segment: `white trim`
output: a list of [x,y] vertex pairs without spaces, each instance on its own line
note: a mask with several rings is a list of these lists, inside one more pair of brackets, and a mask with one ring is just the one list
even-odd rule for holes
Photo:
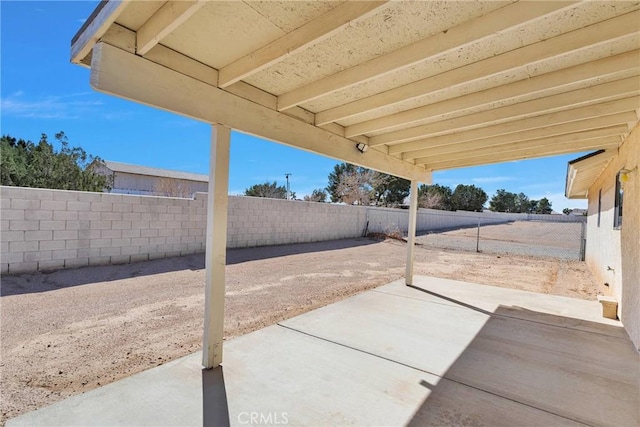
[[409,220],[407,238],[406,270],[405,275],[405,281],[406,285],[411,285],[413,281],[415,241],[418,205],[418,183],[415,179],[411,181],[410,195],[409,216]]

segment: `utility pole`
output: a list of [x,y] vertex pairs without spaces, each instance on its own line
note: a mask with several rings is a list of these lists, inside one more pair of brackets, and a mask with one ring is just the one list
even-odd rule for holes
[[287,173],[285,174],[286,180],[286,199],[289,200],[290,200],[290,188],[289,177],[293,174],[289,173]]

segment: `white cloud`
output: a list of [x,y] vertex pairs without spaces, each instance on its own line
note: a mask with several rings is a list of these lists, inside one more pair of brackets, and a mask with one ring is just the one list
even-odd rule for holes
[[102,105],[102,101],[86,98],[94,93],[89,92],[85,92],[61,96],[46,96],[40,99],[32,100],[25,99],[24,92],[18,91],[13,94],[5,98],[0,99],[0,108],[4,115],[8,115],[26,118],[51,119],[74,119],[79,118],[85,115],[96,107]]

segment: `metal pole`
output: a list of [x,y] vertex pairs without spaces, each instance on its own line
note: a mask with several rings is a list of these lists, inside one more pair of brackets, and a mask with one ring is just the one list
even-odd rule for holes
[[580,251],[579,258],[580,261],[585,261],[586,257],[586,235],[585,231],[586,227],[586,223],[582,222],[581,225]]
[[479,247],[480,229],[480,225],[481,221],[479,220],[478,220],[477,237],[476,248],[476,252],[479,253]]
[[286,180],[286,199],[289,200],[290,200],[290,190],[289,177],[293,174],[289,173],[287,173],[285,174]]

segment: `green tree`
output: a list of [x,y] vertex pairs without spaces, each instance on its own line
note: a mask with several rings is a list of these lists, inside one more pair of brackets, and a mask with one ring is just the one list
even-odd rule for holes
[[405,179],[378,172],[374,172],[372,179],[372,186],[374,194],[375,204],[379,206],[386,206],[390,207],[397,206],[403,203],[404,199],[410,194],[410,181]]
[[543,214],[551,214],[552,210],[552,203],[545,197],[544,197],[537,202],[537,206],[534,213]]
[[487,194],[480,188],[473,185],[458,184],[452,194],[451,201],[454,210],[459,210],[481,212],[488,198]]
[[80,147],[70,147],[66,136],[63,131],[54,135],[61,148],[57,151],[48,141],[47,134],[42,134],[38,144],[25,140],[6,135],[0,138],[0,176],[2,185],[69,190],[102,192],[111,188],[111,183],[108,178],[95,172],[92,166],[105,163],[99,158],[89,155]]
[[[253,185],[245,190],[244,195],[247,196],[258,197],[271,198],[282,199],[286,199],[287,190],[285,186],[278,186],[275,181],[272,183],[266,182],[262,184],[257,184]],[[295,192],[291,192],[291,198],[295,200]]]
[[509,192],[504,189],[499,189],[489,202],[489,210],[496,212],[516,212],[516,202],[517,194]]
[[437,184],[429,185],[423,184],[418,187],[418,203],[420,207],[443,210],[453,210],[451,200],[453,192],[450,187]]
[[573,210],[569,208],[564,208],[563,210],[563,214],[568,215],[570,215]]
[[304,201],[321,202],[325,202],[327,197],[327,192],[323,189],[314,189],[311,195],[308,195],[304,196]]
[[536,205],[537,205],[537,201],[533,200],[529,200],[531,199],[522,192],[514,196],[514,201],[515,203],[513,212],[522,213],[529,213],[534,210]]

